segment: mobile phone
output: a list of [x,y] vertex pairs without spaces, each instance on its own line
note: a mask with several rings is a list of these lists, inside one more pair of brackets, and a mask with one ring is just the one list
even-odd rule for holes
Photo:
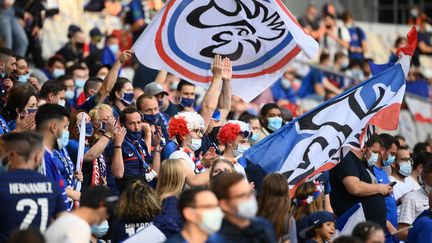
[[393,183],[392,181],[389,185],[392,187],[394,187],[397,183],[395,180]]

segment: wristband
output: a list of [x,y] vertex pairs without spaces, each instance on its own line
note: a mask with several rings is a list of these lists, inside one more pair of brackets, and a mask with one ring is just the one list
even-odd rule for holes
[[113,138],[109,136],[104,133],[103,132],[103,136],[104,136],[109,139],[111,140]]
[[121,150],[121,146],[114,146],[114,149],[119,149],[120,148]]

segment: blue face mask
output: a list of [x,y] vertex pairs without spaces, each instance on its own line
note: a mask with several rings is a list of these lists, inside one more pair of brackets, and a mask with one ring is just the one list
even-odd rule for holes
[[241,155],[249,149],[251,147],[248,145],[243,145],[239,144],[238,143],[237,148],[236,150],[233,150],[234,156],[237,157]]
[[54,78],[57,78],[65,74],[65,70],[63,69],[54,69],[53,72],[53,74],[52,74]]
[[26,109],[28,115],[29,114],[36,113],[38,109],[36,108],[28,108],[30,109]]
[[89,123],[85,123],[85,132],[87,137],[91,137],[93,134],[93,125],[90,121]]
[[75,87],[79,89],[82,89],[84,86],[86,82],[86,80],[84,79],[76,79],[75,82]]
[[163,100],[158,100],[158,104],[159,108],[162,108],[163,104]]
[[113,45],[109,45],[108,47],[113,54],[117,54],[119,50],[119,45],[117,44],[111,44]]
[[30,77],[30,74],[24,74],[26,75],[22,75],[18,76],[18,80],[19,82],[23,82],[23,83],[27,82]]
[[109,224],[108,224],[107,220],[106,220],[101,223],[102,224],[96,225],[92,225],[91,227],[91,231],[92,235],[97,236],[95,237],[100,238],[102,237],[107,233],[109,228]]
[[144,117],[143,117],[145,121],[151,125],[155,125],[158,121],[159,119],[159,115],[160,117],[159,113],[155,114],[144,114]]
[[99,122],[99,131],[101,131],[103,133],[106,131],[108,123],[103,121],[101,122]]
[[280,117],[272,117],[267,119],[268,123],[268,128],[273,131],[275,131],[279,129],[280,127],[281,129],[283,119]]
[[127,105],[131,105],[134,97],[134,93],[132,92],[123,92],[123,94],[121,100]]
[[392,164],[395,160],[395,156],[393,155],[388,154],[388,156],[387,160],[384,160],[383,163],[384,166],[388,166]]
[[375,165],[378,160],[379,155],[380,154],[376,153],[371,152],[371,154],[369,158],[367,160],[368,166],[372,166]]
[[136,131],[138,132],[127,130],[126,136],[129,140],[134,141],[136,141],[142,138],[142,131]]
[[195,99],[193,99],[181,97],[180,100],[180,105],[184,107],[192,107],[194,105],[195,101]]
[[256,142],[259,138],[259,134],[254,132],[251,137],[250,140],[252,142]]
[[66,90],[65,94],[65,98],[66,100],[70,100],[74,99],[75,94],[74,91],[70,90]]
[[399,173],[404,176],[407,177],[411,175],[412,170],[412,166],[410,162],[408,161],[402,161],[404,162],[399,162]]
[[66,147],[69,141],[69,131],[67,130],[63,130],[61,136],[62,137],[57,138],[57,142],[59,149],[63,149],[61,148]]

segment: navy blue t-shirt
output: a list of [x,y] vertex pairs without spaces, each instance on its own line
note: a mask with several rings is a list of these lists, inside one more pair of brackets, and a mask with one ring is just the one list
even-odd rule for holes
[[413,228],[410,229],[408,235],[406,243],[432,242],[432,214],[430,210],[426,210],[418,216],[413,223]]
[[302,81],[301,86],[297,94],[298,96],[299,97],[304,98],[311,95],[316,95],[315,88],[314,88],[316,84],[322,84],[324,76],[324,74],[321,70],[313,68],[311,68],[309,73],[304,77]]
[[[362,42],[366,40],[366,36],[363,30],[360,28],[356,26],[352,26],[354,27],[348,28],[351,40],[350,43],[350,47],[362,47]],[[354,53],[350,52],[349,54],[349,58],[352,59],[362,60],[365,58],[364,57],[363,53]]]
[[17,169],[19,170],[10,171],[6,173],[0,174],[0,242],[5,242],[13,231],[20,229],[25,229],[33,227],[39,230],[44,231],[51,222],[54,216],[59,213],[67,209],[63,200],[62,192],[56,183],[49,178],[32,170]]

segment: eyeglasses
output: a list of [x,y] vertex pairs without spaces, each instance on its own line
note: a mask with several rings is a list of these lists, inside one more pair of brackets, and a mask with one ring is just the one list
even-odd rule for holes
[[197,134],[199,136],[203,136],[204,132],[203,130],[199,129],[195,129],[190,131],[193,132]]

